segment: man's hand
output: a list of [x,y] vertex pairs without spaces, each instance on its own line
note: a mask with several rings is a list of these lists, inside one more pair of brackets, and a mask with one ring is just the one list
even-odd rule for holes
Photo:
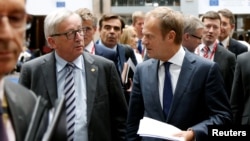
[[193,130],[189,130],[185,131],[182,131],[178,133],[173,135],[174,136],[179,137],[183,137],[184,139],[184,141],[195,141],[195,135]]

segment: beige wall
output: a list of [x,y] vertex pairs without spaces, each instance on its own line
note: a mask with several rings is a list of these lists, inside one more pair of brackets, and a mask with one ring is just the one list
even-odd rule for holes
[[[98,20],[102,15],[104,13],[110,13],[111,11],[111,0],[99,0],[93,0],[93,13],[97,16]],[[99,39],[99,35],[98,30],[97,31],[94,38],[95,40],[95,41]],[[102,5],[103,3],[102,7],[102,11],[99,10],[101,10],[100,6],[102,6],[100,5],[101,1],[102,1]]]

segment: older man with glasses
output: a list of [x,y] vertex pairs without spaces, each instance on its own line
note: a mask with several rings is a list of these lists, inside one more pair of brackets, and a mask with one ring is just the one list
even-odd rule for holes
[[204,26],[204,25],[197,17],[190,15],[186,16],[185,15],[184,29],[184,33],[182,37],[182,45],[190,51],[190,52],[194,52],[197,47],[201,44],[202,34]]
[[[38,95],[42,96],[49,101],[47,106],[51,107],[56,105],[56,100],[61,97],[65,96],[65,109],[62,111],[66,113],[59,118],[60,123],[54,134],[52,140],[85,141],[89,140],[92,141],[111,141],[124,140],[127,111],[127,106],[120,80],[117,70],[114,63],[105,58],[84,52],[84,39],[85,29],[82,25],[82,19],[77,13],[64,9],[56,11],[47,15],[44,22],[44,32],[48,43],[54,50],[53,52],[30,61],[23,65],[20,76],[20,83],[32,90]],[[46,123],[50,123],[48,119]],[[37,140],[41,140],[39,137]]]

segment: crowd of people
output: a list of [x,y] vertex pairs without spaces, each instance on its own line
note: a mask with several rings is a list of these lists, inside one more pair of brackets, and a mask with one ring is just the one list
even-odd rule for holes
[[[146,117],[170,124],[181,130],[172,136],[182,138],[186,141],[204,141],[209,140],[209,125],[229,127],[233,125],[250,125],[250,112],[249,108],[250,94],[250,68],[248,47],[231,37],[235,27],[235,21],[233,13],[227,9],[222,9],[218,11],[209,11],[198,17],[191,15],[186,15],[167,7],[161,6],[147,12],[135,11],[132,15],[132,24],[128,26],[118,14],[103,14],[99,20],[92,11],[86,8],[81,8],[74,11],[62,9],[51,12],[44,18],[44,33],[47,44],[52,50],[45,54],[34,58],[25,51],[24,44],[27,15],[25,11],[25,0],[0,0],[0,118],[0,141],[7,141],[52,141],[57,140],[64,141],[163,141],[159,138],[137,135],[141,119]],[[14,83],[7,79],[9,74],[18,68],[19,73],[18,82]],[[123,71],[127,71],[129,81],[125,84],[122,79]],[[136,67],[128,70],[128,61]],[[95,32],[99,32],[99,39],[94,41]]]

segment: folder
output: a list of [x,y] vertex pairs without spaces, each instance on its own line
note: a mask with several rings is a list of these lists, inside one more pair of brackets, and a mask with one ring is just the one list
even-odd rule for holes
[[122,81],[123,84],[125,85],[129,83],[128,80],[129,82],[129,78],[133,78],[134,73],[135,69],[135,66],[130,57],[127,61],[127,62],[124,63],[123,70],[121,75]]

